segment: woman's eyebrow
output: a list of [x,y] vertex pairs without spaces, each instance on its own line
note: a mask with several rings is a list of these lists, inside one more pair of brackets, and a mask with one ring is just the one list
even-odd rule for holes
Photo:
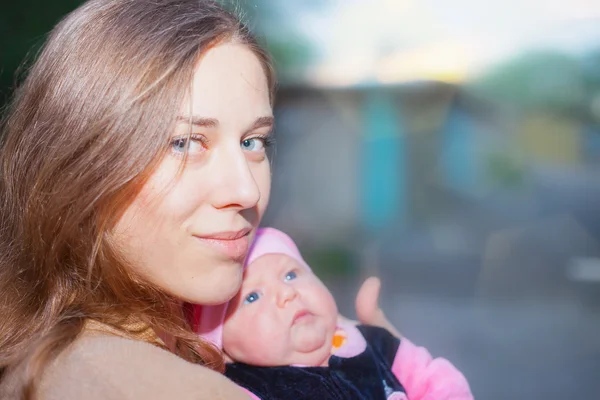
[[195,126],[213,128],[218,127],[219,123],[217,119],[212,118],[208,118],[196,116],[178,116],[177,119],[178,122],[188,123]]
[[[178,116],[177,119],[178,122],[188,123],[195,126],[209,128],[215,128],[219,126],[219,120],[212,118],[208,118],[197,116]],[[248,132],[259,128],[266,127],[270,127],[274,125],[274,116],[264,116],[256,119],[253,124],[249,127]]]
[[264,117],[259,117],[251,126],[248,130],[249,131],[264,127],[270,127],[274,125],[274,117],[270,116],[262,116]]

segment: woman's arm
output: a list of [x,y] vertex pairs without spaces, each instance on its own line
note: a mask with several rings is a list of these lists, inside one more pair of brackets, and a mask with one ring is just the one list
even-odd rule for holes
[[81,339],[59,356],[44,375],[39,392],[39,399],[43,400],[108,399],[131,400],[135,399],[246,400],[251,399],[242,389],[221,374],[202,366],[190,363],[165,350],[144,342],[130,340],[108,335],[98,335]]

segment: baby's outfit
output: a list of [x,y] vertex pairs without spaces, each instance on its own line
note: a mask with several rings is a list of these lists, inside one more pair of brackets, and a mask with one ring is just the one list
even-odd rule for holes
[[[247,390],[253,399],[268,400],[326,400],[330,399],[379,400],[474,400],[465,376],[447,360],[442,358],[433,359],[425,348],[415,346],[407,338],[398,339],[383,328],[365,325],[341,323],[332,344],[332,353],[327,366],[294,366],[260,367],[237,362],[227,364],[225,375]],[[296,259],[309,269],[292,239],[284,233],[272,228],[260,228],[257,233],[246,264],[250,263],[263,255],[273,253],[285,254]],[[215,306],[193,306],[191,315],[192,323],[196,332],[222,349],[222,326],[227,304]]]

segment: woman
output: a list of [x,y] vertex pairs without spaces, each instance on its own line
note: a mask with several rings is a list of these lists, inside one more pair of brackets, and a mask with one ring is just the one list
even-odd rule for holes
[[[273,127],[272,106],[275,81],[269,58],[242,24],[212,0],[91,0],[58,23],[14,99],[3,124],[1,232],[0,241],[0,351],[0,398],[55,399],[193,398],[228,399],[246,398],[244,392],[217,372],[223,370],[223,356],[191,331],[183,303],[212,305],[227,302],[241,286],[243,260],[266,207],[270,189],[270,166],[266,151]],[[376,307],[376,284],[361,300],[363,319],[386,323]]]

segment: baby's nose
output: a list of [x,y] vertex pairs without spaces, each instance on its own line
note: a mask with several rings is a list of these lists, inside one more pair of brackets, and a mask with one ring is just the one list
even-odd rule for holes
[[277,301],[279,307],[285,307],[289,302],[293,300],[297,297],[298,293],[295,288],[287,284],[282,283],[278,292],[278,297]]

